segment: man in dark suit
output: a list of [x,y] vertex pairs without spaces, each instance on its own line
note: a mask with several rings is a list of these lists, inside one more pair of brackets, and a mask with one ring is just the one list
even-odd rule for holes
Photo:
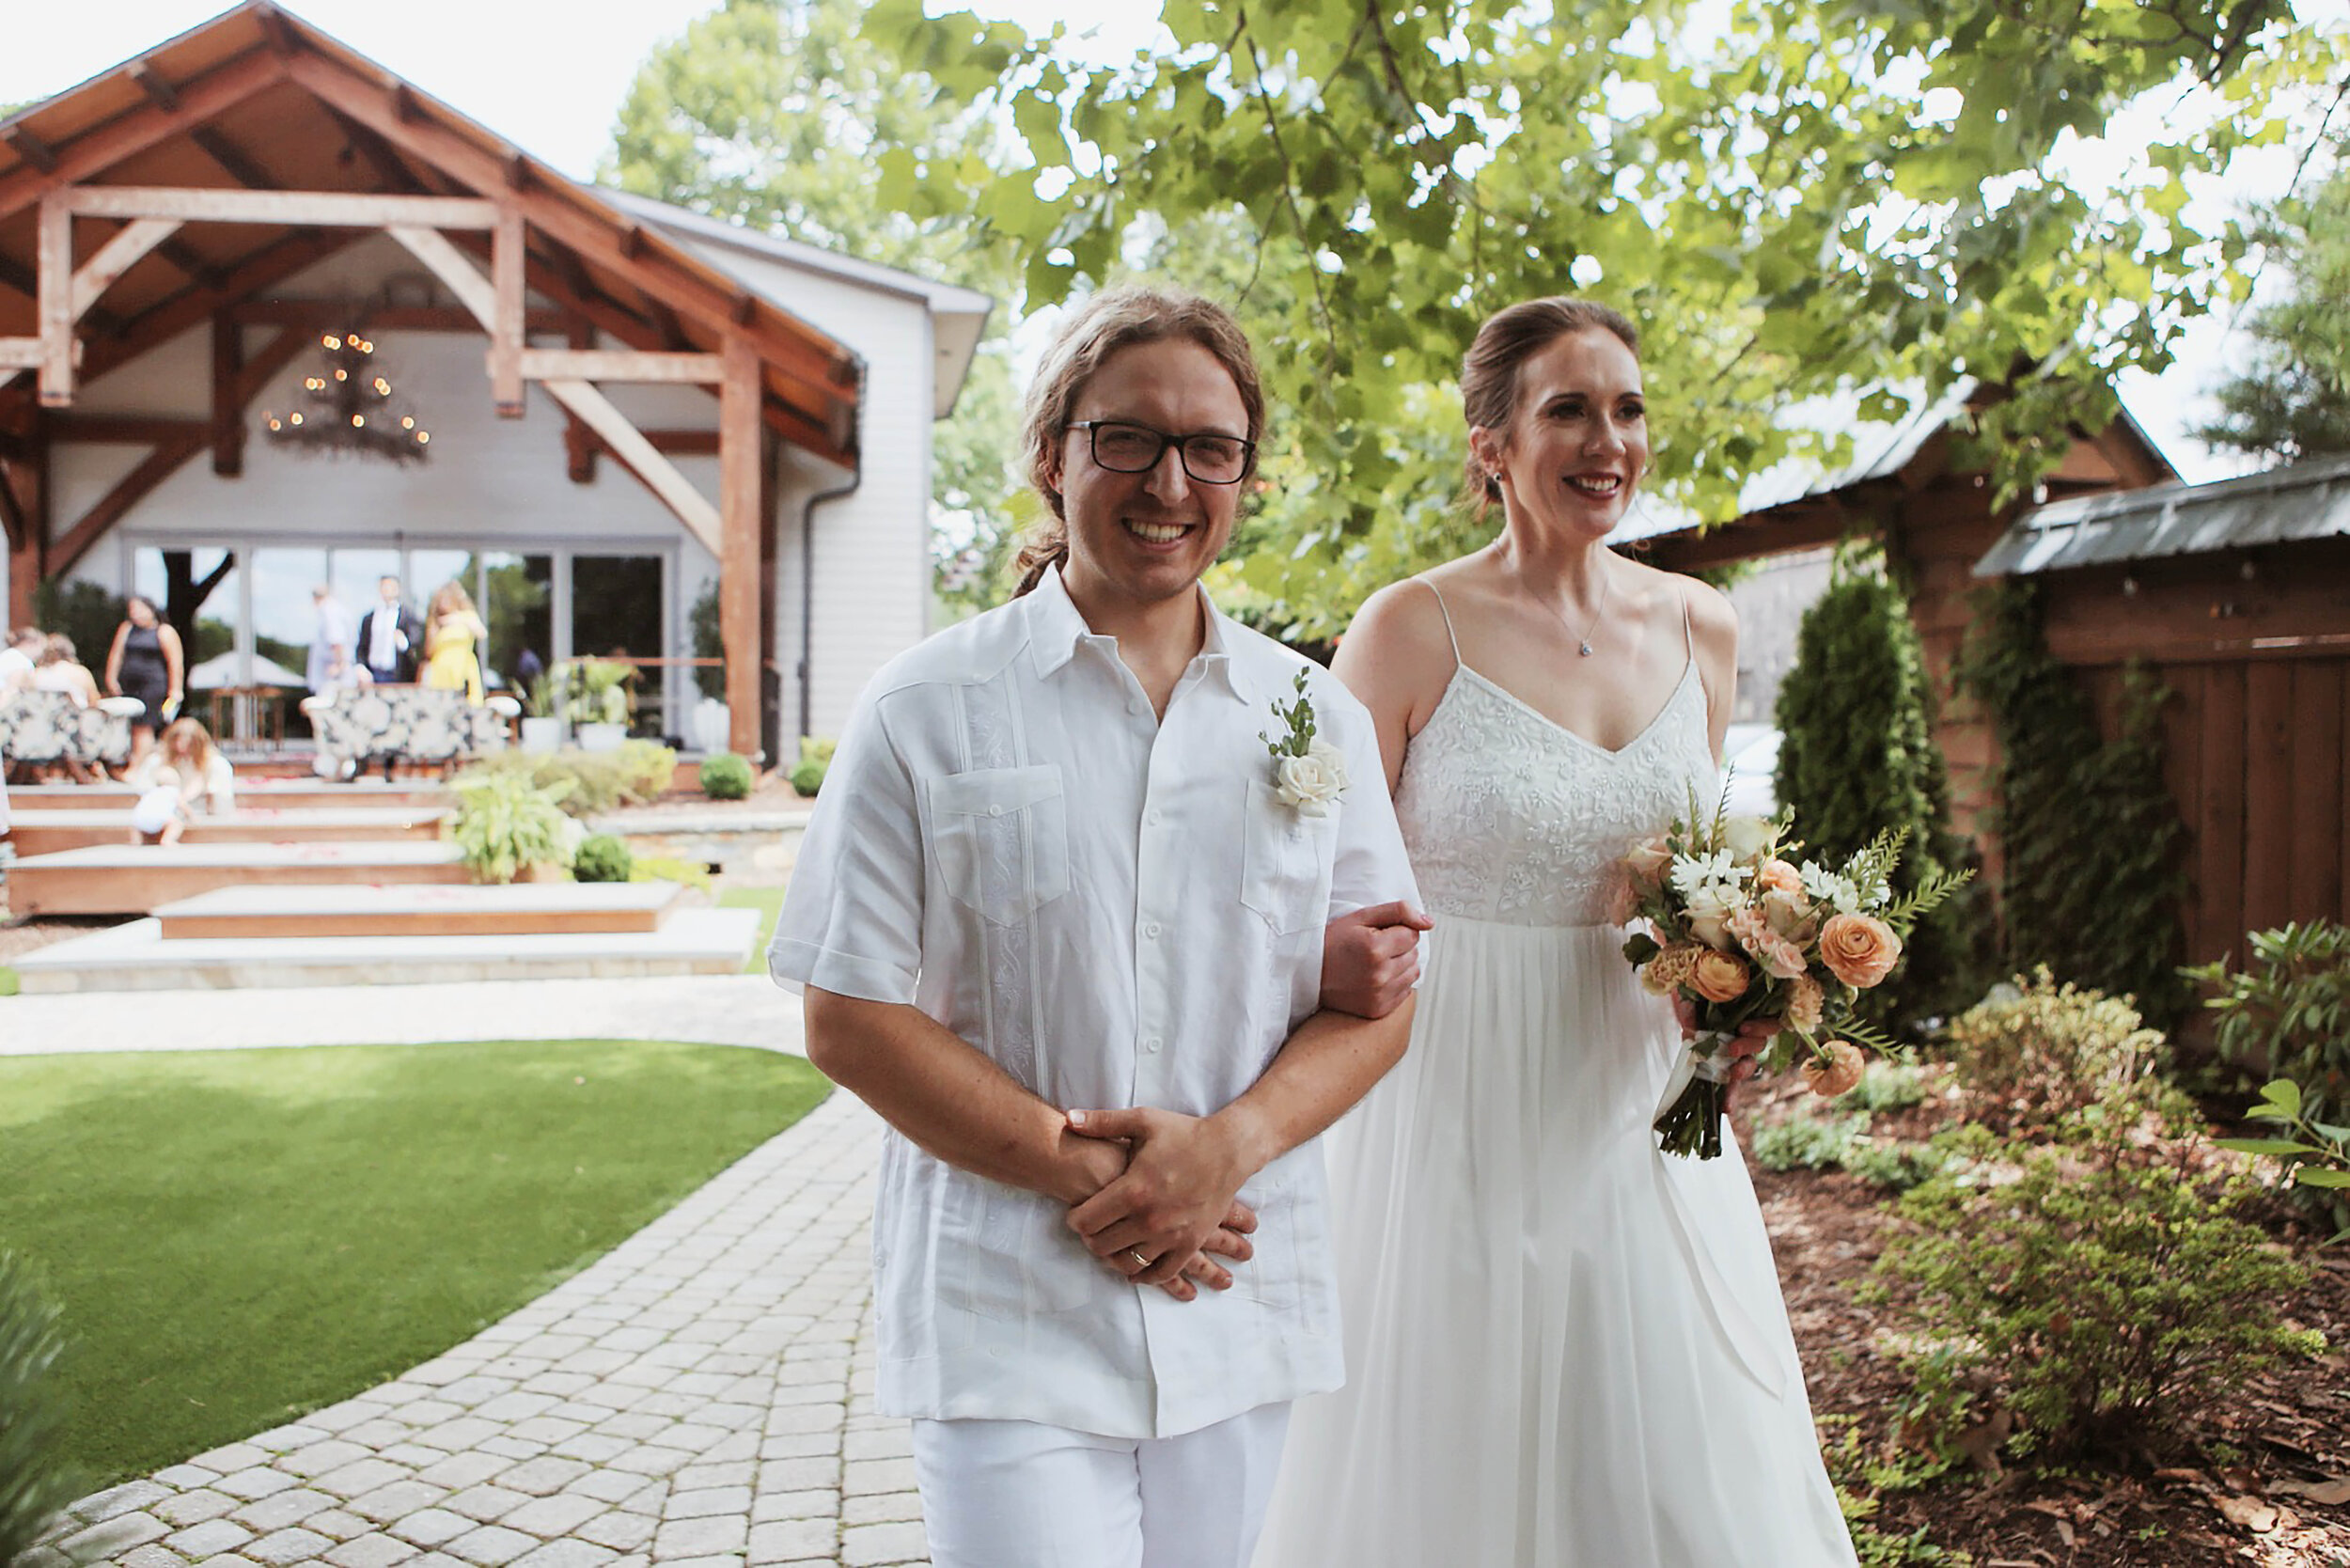
[[380,603],[361,619],[357,635],[357,659],[376,683],[412,683],[416,678],[425,633],[421,618],[403,603],[400,580],[395,575],[385,575],[380,581]]

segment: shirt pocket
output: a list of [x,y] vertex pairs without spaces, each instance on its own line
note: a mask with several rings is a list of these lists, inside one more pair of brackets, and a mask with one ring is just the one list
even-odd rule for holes
[[1066,806],[1060,769],[1055,765],[978,770],[931,778],[928,789],[932,846],[945,887],[956,902],[999,924],[1014,924],[1069,890]]
[[1266,918],[1277,934],[1284,935],[1324,923],[1338,822],[1336,814],[1313,818],[1282,802],[1272,784],[1251,779],[1244,810],[1241,904]]

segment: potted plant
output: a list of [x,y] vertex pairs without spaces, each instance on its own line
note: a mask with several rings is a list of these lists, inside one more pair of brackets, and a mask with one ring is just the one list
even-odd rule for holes
[[572,666],[560,662],[527,684],[525,694],[525,715],[520,722],[521,734],[520,748],[525,752],[551,753],[561,747],[567,721],[568,692]]
[[571,662],[567,681],[567,710],[581,749],[591,751],[617,750],[624,741],[634,703],[632,683],[635,673],[634,666],[625,661],[590,659]]
[[585,830],[562,810],[561,802],[573,787],[567,777],[543,786],[534,783],[525,772],[486,771],[456,779],[460,807],[449,832],[476,882],[509,883],[517,880],[558,880],[567,873]]

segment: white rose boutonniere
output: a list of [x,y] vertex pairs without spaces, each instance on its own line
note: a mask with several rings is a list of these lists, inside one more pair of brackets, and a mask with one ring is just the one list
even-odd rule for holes
[[1308,673],[1300,669],[1295,678],[1296,699],[1286,703],[1277,700],[1271,707],[1286,731],[1277,738],[1261,731],[1273,759],[1275,790],[1278,798],[1303,817],[1324,818],[1349,785],[1343,752],[1316,735],[1316,716],[1308,690]]

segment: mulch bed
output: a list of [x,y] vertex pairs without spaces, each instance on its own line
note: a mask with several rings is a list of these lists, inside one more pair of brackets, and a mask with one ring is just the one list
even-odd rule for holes
[[[2302,1256],[2316,1265],[2313,1284],[2284,1314],[2295,1325],[2320,1329],[2331,1348],[2320,1360],[2282,1364],[2190,1428],[2184,1448],[2156,1461],[2120,1461],[2042,1471],[1998,1464],[1997,1456],[1919,1489],[1884,1495],[1873,1525],[1887,1536],[1906,1536],[1923,1528],[1928,1543],[1970,1553],[1976,1568],[2206,1568],[2249,1562],[2275,1568],[2350,1568],[2350,1244],[2322,1247],[2305,1231],[2295,1236]],[[1804,1355],[1813,1411],[1824,1421],[1851,1417],[1867,1452],[1895,1452],[1894,1411],[1911,1382],[1882,1347],[1895,1326],[1891,1309],[1856,1303],[1854,1290],[1882,1248],[1885,1189],[1839,1170],[1777,1172],[1752,1168],[1775,1248],[1794,1329]]]

